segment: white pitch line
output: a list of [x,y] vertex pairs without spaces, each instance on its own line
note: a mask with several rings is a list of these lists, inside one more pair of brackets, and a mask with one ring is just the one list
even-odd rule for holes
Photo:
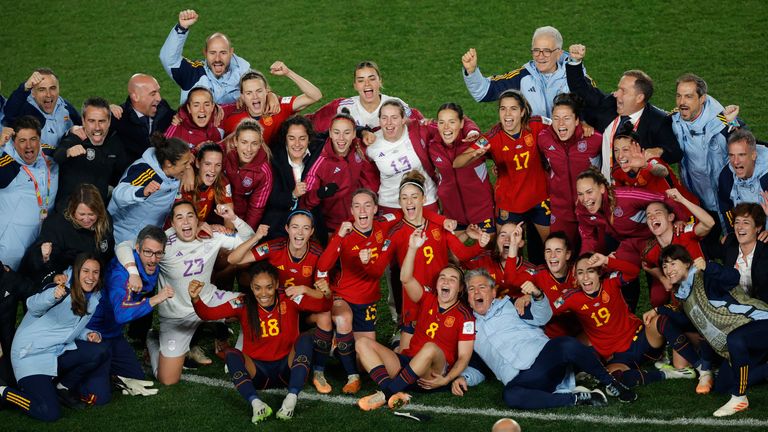
[[[667,420],[632,416],[628,417],[618,417],[603,415],[543,413],[528,411],[503,410],[499,409],[463,408],[440,406],[432,406],[414,403],[407,406],[407,410],[452,415],[478,415],[498,418],[507,417],[533,419],[549,421],[573,421],[612,425],[631,424],[670,426],[741,427],[753,427],[768,428],[768,421],[756,419],[731,419],[689,418],[683,417]],[[357,403],[357,398],[337,395],[333,396],[302,392],[299,399],[353,406]],[[215,387],[232,388],[233,384],[229,381],[195,375],[184,374],[181,380]],[[286,390],[273,389],[260,391],[269,394],[287,394]]]

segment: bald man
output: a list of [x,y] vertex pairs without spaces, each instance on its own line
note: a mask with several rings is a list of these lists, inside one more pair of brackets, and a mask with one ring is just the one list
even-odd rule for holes
[[495,423],[492,428],[492,432],[521,432],[521,428],[519,424],[515,420],[508,418],[502,418]]
[[131,162],[140,158],[144,151],[151,146],[149,136],[155,132],[163,133],[170,125],[175,112],[165,100],[161,97],[159,84],[155,78],[149,75],[139,73],[132,76],[128,83],[128,99],[120,106],[121,110],[113,110],[112,126],[124,144],[126,153]]
[[205,87],[212,90],[216,104],[235,103],[240,95],[239,84],[240,77],[250,69],[249,62],[234,54],[234,50],[227,36],[222,33],[214,33],[207,38],[203,53],[205,60],[192,61],[182,56],[184,45],[187,39],[190,27],[198,20],[199,16],[195,10],[182,10],[178,17],[178,23],[174,26],[160,51],[160,60],[166,72],[181,88],[181,98],[180,103],[185,103],[189,90],[195,87]]

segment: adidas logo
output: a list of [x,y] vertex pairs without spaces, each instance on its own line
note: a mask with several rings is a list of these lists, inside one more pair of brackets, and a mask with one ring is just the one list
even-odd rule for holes
[[435,160],[435,162],[442,162],[442,159],[439,157],[438,156]]
[[179,257],[183,256],[183,252],[180,251],[179,250],[175,256],[178,257]]
[[589,309],[587,305],[585,303],[581,308],[581,310],[587,310]]
[[535,86],[533,86],[527,90],[529,91],[527,92],[536,93],[536,90]]
[[553,151],[555,150],[555,147],[552,145],[546,150]]
[[509,148],[505,145],[502,149],[502,151],[509,151]]
[[341,171],[339,167],[335,167],[335,170],[334,168],[333,174],[335,174]]
[[352,250],[359,250],[359,248],[356,244],[355,246],[353,246]]
[[384,152],[380,152],[378,156],[379,157],[383,157],[385,156]]

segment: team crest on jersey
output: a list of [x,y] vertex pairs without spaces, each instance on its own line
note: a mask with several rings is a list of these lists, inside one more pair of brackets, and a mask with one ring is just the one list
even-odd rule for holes
[[267,116],[269,117],[262,117],[262,119],[261,119],[265,126],[270,126],[273,124],[273,120],[271,116]]
[[444,323],[445,325],[445,327],[449,328],[453,326],[455,322],[455,317],[451,316],[447,317]]
[[108,241],[105,239],[104,239],[99,242],[99,250],[103,253],[105,253],[107,251],[108,247]]
[[440,240],[440,228],[433,228],[432,231],[432,237],[436,238],[434,239],[436,240]]
[[92,148],[88,148],[86,151],[86,156],[87,160],[92,161],[94,160],[96,155],[95,151],[96,150]]
[[610,295],[605,291],[604,290],[601,294],[601,301],[605,304],[609,303],[610,301]]
[[242,184],[244,187],[248,187],[252,186],[253,182],[253,179],[249,177],[244,177],[242,180]]
[[279,307],[279,311],[281,315],[285,315],[287,312],[287,307],[286,303],[282,302],[281,302]]
[[534,138],[532,135],[528,135],[524,138],[526,146],[531,147],[534,145]]
[[311,266],[303,266],[302,269],[302,276],[305,277],[309,277],[312,275],[313,269]]
[[613,213],[615,217],[621,217],[624,215],[623,210],[622,208],[617,206],[614,210]]
[[577,143],[577,149],[578,151],[583,153],[584,152],[587,150],[587,142],[582,140]]
[[263,256],[269,253],[269,245],[268,247],[267,243],[256,248],[256,252],[260,255],[258,256]]
[[385,240],[383,245],[382,248],[382,252],[386,251],[391,243],[392,242],[388,239],[386,240]]
[[383,240],[383,234],[381,231],[377,231],[375,235],[375,239],[377,243],[381,243]]
[[564,303],[565,301],[562,296],[560,297],[558,297],[553,303],[556,309],[557,308],[561,307]]

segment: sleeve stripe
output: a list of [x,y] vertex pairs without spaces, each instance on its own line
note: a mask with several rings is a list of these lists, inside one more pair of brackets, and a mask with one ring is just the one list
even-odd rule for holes
[[7,154],[0,158],[0,167],[3,167],[13,162],[15,160],[9,155]]
[[149,168],[141,174],[135,179],[129,183],[133,186],[141,186],[145,183],[155,175],[155,171],[151,168]]
[[525,68],[523,67],[522,67],[515,70],[502,75],[496,75],[491,77],[490,79],[494,81],[499,80],[512,78],[520,74],[520,72]]

